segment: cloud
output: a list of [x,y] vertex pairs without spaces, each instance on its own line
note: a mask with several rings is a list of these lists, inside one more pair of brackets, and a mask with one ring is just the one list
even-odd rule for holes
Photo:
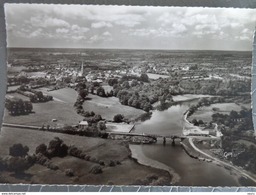
[[48,16],[33,16],[35,17],[31,17],[29,22],[30,22],[31,25],[37,27],[41,27],[45,28],[52,27],[68,27],[70,26],[68,22],[63,20],[64,19],[55,18]]
[[175,34],[182,33],[186,31],[187,31],[187,27],[183,24],[177,23],[175,23],[172,25],[173,29],[172,33]]
[[120,25],[122,25],[128,27],[133,27],[140,24],[142,22],[138,21],[134,21],[130,20],[132,21],[126,20],[119,20],[121,21],[116,21],[115,24]]
[[28,37],[33,38],[37,37],[42,35],[42,29],[40,28],[34,31],[35,32],[30,33]]
[[65,28],[58,28],[57,30],[56,28],[56,33],[61,33],[62,34],[63,33],[64,34],[69,32],[69,29]]
[[[33,37],[33,43],[36,47],[48,44],[52,45],[69,46],[74,42],[77,47],[81,42],[81,48],[85,45],[89,47],[132,47],[137,48],[149,45],[153,47],[161,47],[161,43],[174,43],[178,40],[186,40],[187,49],[193,46],[205,48],[207,44],[198,45],[198,41],[205,42],[211,41],[222,47],[222,43],[231,43],[235,40],[242,45],[252,39],[255,26],[256,16],[256,11],[248,9],[206,8],[176,7],[157,7],[135,6],[74,5],[26,4],[8,4],[5,8],[7,28],[8,40],[12,40],[11,45],[20,44],[30,44],[29,38]],[[178,47],[185,47],[177,43]],[[235,50],[241,47],[239,45]]]
[[104,36],[111,36],[111,33],[107,31],[102,34]]
[[91,25],[92,28],[99,28],[108,27],[112,27],[113,25],[111,23],[103,21],[99,22],[93,23]]

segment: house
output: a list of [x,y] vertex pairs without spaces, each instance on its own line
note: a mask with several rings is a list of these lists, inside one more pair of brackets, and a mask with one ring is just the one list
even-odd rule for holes
[[88,122],[86,121],[80,121],[78,127],[81,129],[83,129],[87,127],[88,126]]

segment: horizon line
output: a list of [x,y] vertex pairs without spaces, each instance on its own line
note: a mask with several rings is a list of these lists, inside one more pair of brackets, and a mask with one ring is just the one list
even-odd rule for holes
[[91,48],[67,47],[5,47],[8,49],[89,49],[94,50],[92,49],[98,50],[96,49],[109,50],[154,50],[171,51],[225,51],[247,52],[253,52],[253,48],[252,50],[235,50],[215,49],[173,49],[155,48]]

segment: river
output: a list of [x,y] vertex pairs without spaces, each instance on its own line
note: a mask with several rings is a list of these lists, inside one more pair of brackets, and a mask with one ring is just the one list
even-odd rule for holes
[[[212,163],[199,161],[188,156],[182,148],[178,142],[175,147],[170,144],[171,140],[167,140],[167,144],[164,146],[161,139],[158,143],[150,145],[130,145],[130,148],[134,157],[137,158],[140,163],[154,167],[159,168],[166,170],[168,169],[165,167],[168,167],[177,173],[180,177],[180,179],[175,185],[204,186],[238,186],[239,184],[235,176],[231,175],[230,171],[224,168]],[[183,116],[184,112],[188,109],[189,105],[196,102],[198,100],[190,100],[192,101],[183,102],[182,104],[173,106],[167,110],[163,111],[154,111],[152,115],[151,119],[141,123],[136,126],[135,132],[157,134],[166,135],[170,134],[181,135],[183,128]]]

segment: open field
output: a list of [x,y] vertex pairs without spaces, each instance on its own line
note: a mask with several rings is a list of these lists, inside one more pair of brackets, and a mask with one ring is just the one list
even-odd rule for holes
[[[29,125],[42,126],[43,124],[47,125],[48,124],[54,126],[59,124],[60,125],[75,125],[79,123],[83,118],[83,117],[77,114],[74,109],[73,105],[57,101],[49,101],[51,102],[41,103],[37,103],[33,104],[33,111],[36,113],[32,113],[28,115],[12,116],[9,115],[7,110],[5,108],[4,122],[7,123],[20,124],[25,125]],[[57,122],[52,122],[52,119],[57,119]]]
[[[43,103],[33,103],[33,111],[35,112],[28,115],[14,116],[10,116],[5,109],[4,123],[8,123],[40,126],[48,124],[52,126],[61,125],[75,125],[79,123],[79,121],[83,120],[83,117],[77,114],[73,106],[74,102],[76,101],[77,93],[76,91],[70,88],[59,89],[55,91],[47,92],[47,88],[41,88],[42,92],[46,94],[54,96],[54,101],[47,102]],[[24,100],[30,99],[18,93],[13,94],[9,94],[6,96],[12,96],[20,98]],[[52,119],[57,119],[57,122],[52,122]]]
[[[103,172],[102,174],[94,174],[88,173],[95,164],[95,163],[90,162],[69,156],[62,158],[56,157],[51,160],[54,164],[58,166],[60,170],[54,171],[42,166],[36,164],[26,171],[26,177],[19,178],[10,172],[5,172],[1,173],[5,180],[5,181],[13,183],[26,183],[69,184],[106,184],[110,183],[118,185],[127,185],[135,182],[136,179],[144,179],[148,176],[155,175],[159,178],[164,177],[170,180],[170,175],[165,171],[140,165],[133,160],[129,158],[130,152],[126,144],[121,141],[108,140],[97,138],[85,137],[47,132],[10,128],[3,127],[0,139],[0,154],[2,157],[8,155],[8,150],[10,146],[16,143],[20,143],[28,146],[30,149],[29,154],[34,154],[36,146],[42,143],[48,144],[50,140],[57,136],[63,140],[68,145],[74,145],[93,157],[100,159],[108,163],[111,160],[119,160],[121,164],[114,167],[102,166]],[[66,169],[74,169],[74,177],[68,177],[64,174]]]
[[204,97],[212,97],[209,95],[205,95],[191,94],[186,94],[182,95],[177,95],[173,96],[173,100],[176,101],[186,101],[192,99]]
[[110,122],[106,124],[107,129],[108,131],[117,132],[128,132],[126,133],[130,132],[130,131],[133,127],[134,126],[129,124],[123,123],[112,123]]
[[[201,107],[194,113],[193,114],[190,118],[192,119],[194,118],[198,120],[202,120],[206,122],[210,122],[212,119],[211,115],[217,112],[224,114],[228,114],[233,110],[239,112],[241,110],[241,106],[238,105],[234,103],[218,103],[216,104],[212,104],[209,106],[205,107]],[[215,112],[211,109],[216,108],[219,110]]]
[[69,103],[71,105],[73,105],[75,102],[77,98],[77,93],[74,89],[70,88],[64,88],[52,91],[46,91],[50,88],[40,88],[41,91],[45,94],[53,96],[54,100],[62,102]]
[[6,94],[6,97],[9,98],[15,98],[22,99],[24,101],[30,101],[30,98],[18,93],[9,93],[11,94]]
[[104,98],[94,95],[90,94],[87,97],[92,99],[84,102],[83,106],[85,111],[93,111],[97,114],[99,114],[105,119],[109,120],[113,120],[113,118],[116,114],[120,114],[124,115],[124,117],[133,120],[131,119],[135,119],[142,114],[145,113],[144,111],[131,107],[123,105],[119,102],[118,98],[114,97]]

